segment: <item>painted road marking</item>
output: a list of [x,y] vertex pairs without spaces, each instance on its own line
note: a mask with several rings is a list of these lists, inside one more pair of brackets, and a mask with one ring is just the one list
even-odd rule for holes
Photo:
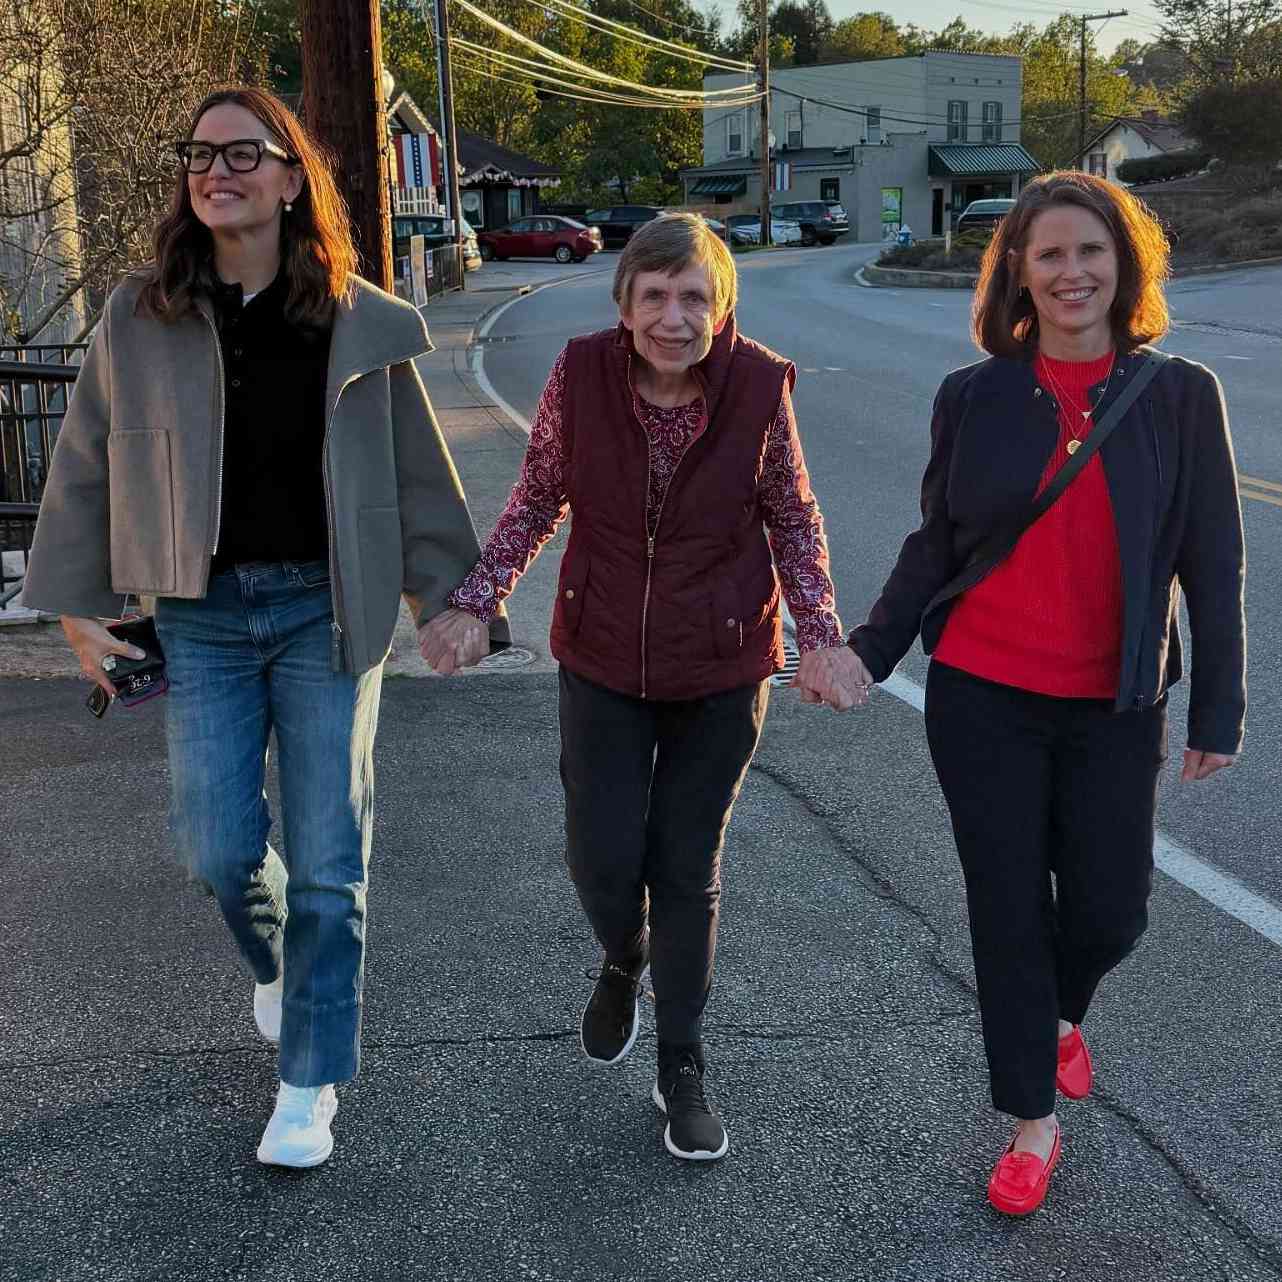
[[1239,481],[1255,488],[1272,491],[1282,495],[1282,484],[1272,482],[1238,472]]

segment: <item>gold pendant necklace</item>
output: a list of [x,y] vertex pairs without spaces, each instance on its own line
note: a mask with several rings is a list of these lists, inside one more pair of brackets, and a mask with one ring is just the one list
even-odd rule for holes
[[[1059,397],[1060,405],[1069,410],[1074,409],[1059,382],[1051,370],[1048,361],[1043,359],[1043,369],[1052,386],[1052,391]],[[1083,443],[1083,439],[1070,429],[1070,438],[1065,445],[1069,456],[1074,455]],[[1115,353],[1110,367],[1109,374],[1099,398],[1101,402],[1107,392],[1116,363]],[[1093,408],[1076,411],[1081,415],[1084,431],[1091,418]],[[1089,390],[1087,395],[1089,407]]]

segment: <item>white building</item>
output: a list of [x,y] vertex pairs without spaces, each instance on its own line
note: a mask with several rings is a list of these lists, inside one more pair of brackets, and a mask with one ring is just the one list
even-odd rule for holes
[[[853,239],[868,241],[892,236],[904,222],[918,235],[940,234],[972,199],[1016,195],[1023,182],[1041,166],[1020,144],[1019,118],[1022,89],[1022,59],[1016,56],[941,52],[906,57],[771,70],[771,130],[775,201],[820,199],[840,201],[847,209]],[[759,107],[730,110],[711,108],[704,111],[703,165],[682,171],[688,203],[754,204],[760,201]],[[705,77],[704,90],[724,89],[745,83],[745,76],[724,73]]]
[[1155,111],[1143,111],[1139,117],[1118,117],[1091,140],[1077,159],[1078,167],[1090,173],[1117,181],[1117,167],[1127,160],[1141,159],[1195,149],[1196,143],[1172,121],[1162,117]]

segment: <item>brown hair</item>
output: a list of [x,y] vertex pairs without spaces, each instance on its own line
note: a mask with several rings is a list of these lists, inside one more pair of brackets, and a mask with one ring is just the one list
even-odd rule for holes
[[1059,206],[1075,206],[1093,212],[1106,224],[1112,236],[1118,260],[1117,292],[1109,314],[1115,341],[1120,350],[1129,350],[1166,334],[1170,319],[1162,285],[1168,274],[1169,245],[1160,223],[1144,204],[1122,186],[1080,171],[1056,171],[1031,180],[993,234],[984,255],[972,307],[972,334],[979,347],[993,355],[1030,359],[1037,350],[1038,322],[1033,302],[1020,289],[1017,266],[1026,249],[1033,220],[1044,210]]
[[[228,102],[249,110],[303,170],[304,184],[289,213],[282,217],[282,261],[290,282],[284,310],[291,323],[321,326],[329,321],[335,301],[347,295],[357,262],[348,212],[334,180],[330,157],[283,102],[270,93],[256,87],[236,87],[213,92],[194,110],[187,136],[191,138],[206,111]],[[194,293],[207,291],[213,283],[212,236],[193,212],[186,172],[180,167],[170,210],[154,231],[154,261],[144,272],[145,283],[139,297],[140,310],[162,320],[173,321],[191,309]]]
[[642,225],[633,233],[619,259],[615,273],[612,292],[614,300],[620,308],[629,308],[632,279],[640,272],[657,272],[674,275],[695,264],[706,266],[713,289],[713,319],[718,326],[733,309],[737,300],[737,271],[730,251],[701,216],[689,213],[663,214]]

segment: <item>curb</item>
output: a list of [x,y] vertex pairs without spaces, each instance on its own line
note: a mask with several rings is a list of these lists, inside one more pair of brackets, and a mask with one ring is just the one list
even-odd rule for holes
[[[869,262],[855,273],[855,282],[867,288],[895,287],[910,288],[973,288],[978,281],[978,273],[946,272],[901,268],[881,267]],[[1282,255],[1266,258],[1221,262],[1187,267],[1172,271],[1170,280],[1239,270],[1282,265]]]

